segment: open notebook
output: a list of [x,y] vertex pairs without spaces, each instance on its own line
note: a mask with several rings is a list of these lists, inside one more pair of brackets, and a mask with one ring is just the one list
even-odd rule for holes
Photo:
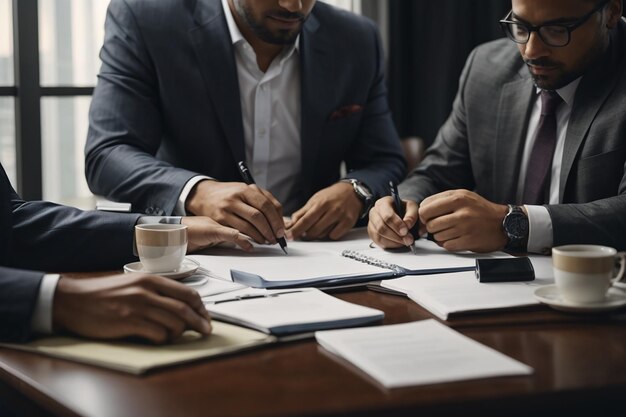
[[475,269],[475,258],[480,257],[509,257],[503,253],[480,255],[467,252],[451,254],[430,241],[420,240],[416,242],[417,254],[413,254],[405,248],[395,251],[386,251],[377,247],[370,247],[371,242],[364,229],[353,231],[340,241],[309,242],[303,241],[289,241],[289,255],[285,255],[278,245],[270,246],[256,245],[254,251],[248,253],[236,248],[211,248],[203,254],[189,256],[201,264],[213,276],[257,288],[329,287],[334,286],[364,283],[409,275],[417,275],[470,270]]

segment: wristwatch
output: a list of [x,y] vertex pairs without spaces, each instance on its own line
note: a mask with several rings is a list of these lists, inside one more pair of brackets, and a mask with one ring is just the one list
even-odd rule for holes
[[509,210],[503,221],[503,227],[507,237],[507,243],[504,249],[513,252],[526,252],[527,248],[529,231],[529,221],[527,216],[523,209],[520,206],[508,205]]
[[360,219],[366,217],[370,210],[373,205],[373,195],[369,189],[363,183],[356,179],[344,178],[339,182],[351,183],[356,194],[363,203],[363,209],[360,215]]

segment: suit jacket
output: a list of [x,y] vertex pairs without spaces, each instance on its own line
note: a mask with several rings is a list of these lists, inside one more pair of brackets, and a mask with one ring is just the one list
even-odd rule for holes
[[[507,39],[501,39],[478,47],[470,56],[461,77],[459,90],[450,116],[441,129],[433,145],[428,151],[423,162],[400,187],[401,196],[420,202],[428,196],[449,189],[463,188],[471,190],[496,203],[514,203],[523,149],[535,86],[525,65],[514,43]],[[577,90],[566,135],[560,180],[560,204],[547,206],[553,224],[553,244],[588,243],[609,245],[622,250],[626,249],[626,110],[626,21],[622,20],[612,34],[609,48],[606,54],[584,74]]]
[[[90,112],[90,127],[86,147],[86,175],[91,191],[116,200],[133,202],[133,210],[151,214],[172,214],[183,186],[191,178],[201,173],[223,181],[242,181],[236,163],[245,159],[245,143],[234,50],[220,0],[112,0],[108,10],[105,40],[101,53],[102,65]],[[401,181],[406,173],[398,137],[390,116],[383,74],[383,53],[375,25],[370,21],[318,2],[304,25],[300,38],[301,86],[301,116],[302,169],[299,199],[302,205],[313,193],[334,183],[340,178],[340,163],[344,159],[351,176],[367,184],[376,197],[388,194],[388,180]]]
[[42,201],[26,202],[20,199],[11,186],[4,170],[0,164],[0,340],[22,341],[29,337],[31,316],[38,296],[39,286],[44,273],[30,270],[35,269],[50,271],[71,271],[109,269],[117,269],[126,262],[134,260],[132,245],[133,228],[139,216],[97,212],[87,212]]

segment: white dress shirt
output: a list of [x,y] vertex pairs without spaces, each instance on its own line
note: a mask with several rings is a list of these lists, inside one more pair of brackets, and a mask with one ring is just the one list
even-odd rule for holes
[[[552,163],[549,198],[549,204],[561,204],[559,193],[561,168],[566,134],[577,88],[582,78],[579,78],[564,87],[556,91],[563,101],[558,107],[556,112],[557,128],[557,141]],[[545,206],[525,205],[529,219],[528,252],[543,253],[548,252],[553,243],[553,232],[551,219]],[[535,142],[541,114],[541,100],[537,94],[531,111],[520,171],[517,193],[517,200],[521,202],[530,156]],[[538,94],[542,90],[537,89]]]
[[[301,116],[301,107],[300,64],[298,54],[298,38],[292,46],[285,48],[279,56],[274,59],[265,73],[259,69],[256,54],[239,30],[226,0],[221,0],[235,53],[245,142],[246,162],[258,186],[268,190],[280,201],[287,215],[298,209],[298,181],[301,171],[301,140],[300,136]],[[186,185],[180,195],[175,214],[185,214],[185,203],[191,190],[196,183],[209,177],[198,176],[191,179]]]

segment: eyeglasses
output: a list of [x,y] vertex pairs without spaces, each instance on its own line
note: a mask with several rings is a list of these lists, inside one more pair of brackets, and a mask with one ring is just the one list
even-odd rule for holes
[[512,10],[499,22],[502,29],[509,39],[519,44],[526,44],[529,40],[532,32],[537,32],[542,41],[548,46],[557,47],[563,47],[569,44],[571,39],[571,32],[584,24],[592,15],[600,10],[608,4],[610,0],[605,0],[592,9],[589,13],[580,18],[574,22],[566,24],[551,23],[543,25],[535,26],[519,21],[510,20],[512,15]]

